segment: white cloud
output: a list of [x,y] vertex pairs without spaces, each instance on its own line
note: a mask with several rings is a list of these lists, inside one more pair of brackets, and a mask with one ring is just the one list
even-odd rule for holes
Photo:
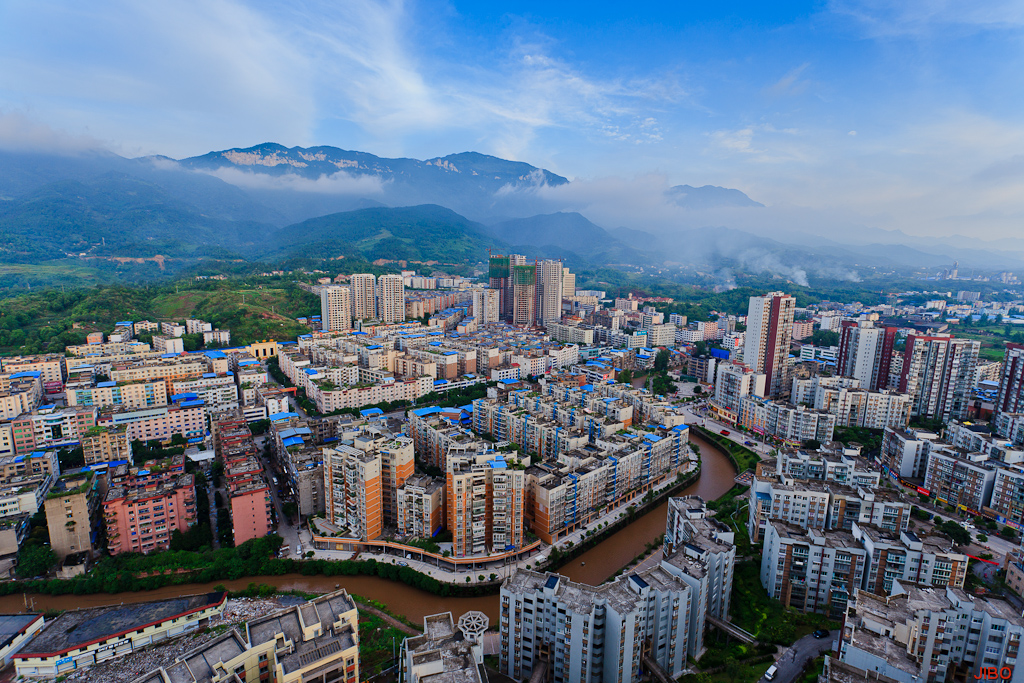
[[13,93],[30,109],[69,128],[89,128],[98,137],[117,141],[116,151],[126,154],[164,153],[173,155],[262,140],[264,135],[305,142],[311,139],[315,112],[305,56],[281,36],[281,30],[259,13],[231,0],[184,0],[172,3],[97,2],[84,4],[42,0],[32,3],[13,3],[8,7],[0,34],[0,92]]
[[974,0],[903,0],[897,3],[886,0],[832,0],[828,5],[829,10],[839,15],[853,19],[868,33],[876,37],[921,36],[938,29],[964,31],[1003,29],[1015,29],[1024,27],[1024,5],[1018,0],[992,0],[981,2]]
[[382,181],[379,177],[366,175],[355,176],[341,171],[328,175],[322,175],[315,179],[308,178],[292,173],[273,175],[227,167],[217,169],[195,171],[212,175],[228,183],[245,189],[262,190],[283,190],[319,194],[366,196],[382,194],[385,187],[390,181]]
[[799,78],[810,65],[809,63],[804,63],[790,71],[770,86],[765,89],[765,93],[774,97],[780,97],[786,95],[795,95],[803,93],[809,85],[811,81]]
[[67,154],[106,149],[111,143],[99,140],[87,134],[75,134],[55,129],[31,117],[25,111],[5,111],[0,108],[0,149],[21,152],[27,151],[63,154]]

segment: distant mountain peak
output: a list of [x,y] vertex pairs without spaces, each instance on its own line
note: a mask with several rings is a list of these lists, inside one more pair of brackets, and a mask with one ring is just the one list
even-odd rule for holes
[[687,185],[680,185],[669,188],[667,193],[671,200],[677,205],[685,208],[700,209],[727,207],[764,207],[764,205],[753,200],[740,190],[709,185],[698,187]]

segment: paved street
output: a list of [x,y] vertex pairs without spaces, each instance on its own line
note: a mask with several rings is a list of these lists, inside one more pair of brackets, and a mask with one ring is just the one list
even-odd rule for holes
[[748,446],[758,454],[761,459],[767,458],[775,447],[761,440],[756,434],[742,433],[736,430],[735,426],[720,422],[709,417],[704,402],[697,402],[683,406],[687,416],[689,424],[695,424],[719,434],[724,430],[729,432],[727,438],[741,445],[745,445],[749,442],[754,444],[753,448]]
[[[827,652],[832,649],[834,641],[838,640],[840,632],[836,630],[830,632],[829,637],[822,639],[816,639],[812,635],[808,635],[795,642],[787,651],[782,654],[775,663],[779,671],[771,683],[791,683],[796,680],[806,663]],[[766,680],[762,677],[762,681]]]

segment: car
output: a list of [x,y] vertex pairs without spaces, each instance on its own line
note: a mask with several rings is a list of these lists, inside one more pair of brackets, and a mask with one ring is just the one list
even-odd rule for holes
[[811,634],[817,639],[823,639],[829,637],[830,631],[826,629],[818,629]]
[[764,675],[765,679],[770,681],[774,679],[778,671],[777,665],[773,665],[768,668]]
[[720,433],[725,436],[727,436],[731,433],[727,430],[721,430]]
[[407,567],[409,566],[408,563],[403,561],[396,562],[398,566]]

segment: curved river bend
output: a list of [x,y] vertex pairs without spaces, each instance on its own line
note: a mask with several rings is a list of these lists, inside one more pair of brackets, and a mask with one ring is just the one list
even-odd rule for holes
[[[433,595],[400,583],[367,576],[341,577],[289,575],[249,578],[205,584],[166,587],[161,589],[117,594],[71,595],[52,596],[41,594],[30,595],[36,611],[61,610],[163,599],[212,590],[215,585],[223,584],[230,590],[242,590],[252,582],[273,585],[282,590],[298,590],[313,593],[325,593],[341,586],[352,593],[385,603],[392,611],[403,615],[416,623],[429,614],[451,611],[456,617],[469,610],[478,610],[488,615],[493,626],[498,623],[498,595],[452,598]],[[645,545],[664,533],[668,503],[662,503],[561,569],[560,573],[574,580],[595,585],[604,581],[644,551]],[[698,435],[691,434],[691,442],[701,451],[702,471],[700,479],[683,491],[683,495],[698,495],[707,500],[713,500],[732,488],[736,472],[727,458]],[[26,611],[22,595],[0,596],[0,614]]]

